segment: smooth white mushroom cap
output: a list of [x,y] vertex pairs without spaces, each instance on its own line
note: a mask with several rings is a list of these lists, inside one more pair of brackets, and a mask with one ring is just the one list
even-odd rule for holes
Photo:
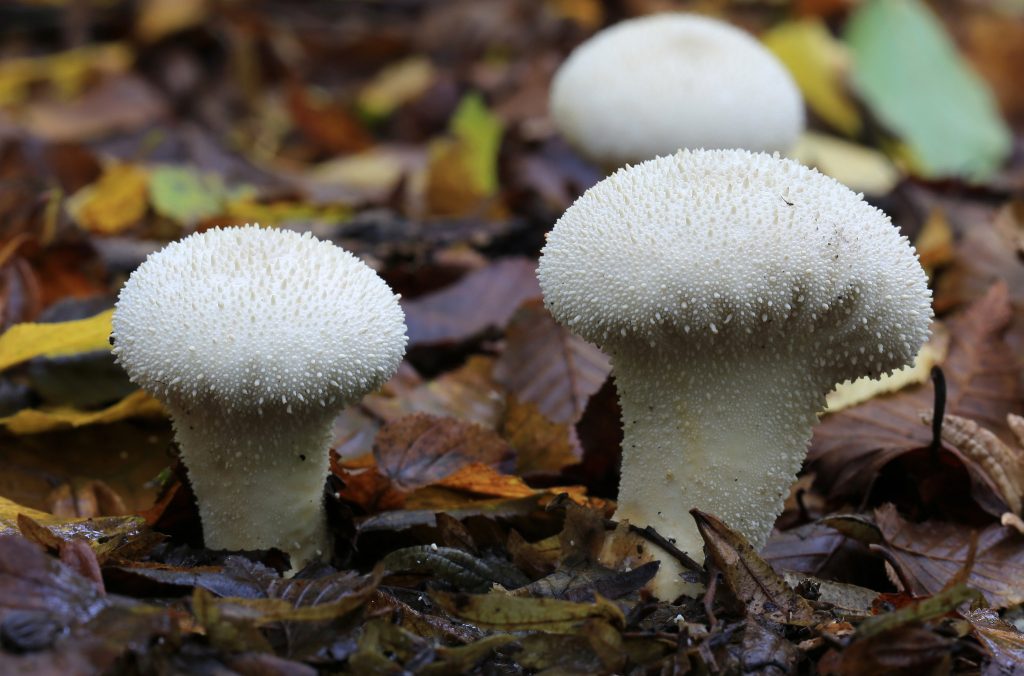
[[121,291],[113,321],[114,353],[132,380],[175,409],[191,409],[212,404],[222,411],[299,413],[306,409],[340,408],[383,384],[394,373],[403,356],[406,343],[404,317],[396,296],[376,273],[350,253],[330,243],[290,231],[247,226],[242,228],[214,229],[182,239],[151,255],[131,276]]
[[566,211],[549,234],[538,272],[546,304],[554,316],[578,334],[614,354],[638,346],[677,345],[681,353],[737,358],[754,349],[792,355],[828,387],[850,378],[878,375],[911,362],[929,333],[931,294],[914,249],[885,214],[835,180],[788,159],[740,150],[684,151],[621,170],[591,188]]
[[552,84],[550,108],[557,128],[575,148],[594,161],[615,167],[669,154],[683,148],[741,148],[758,151],[785,151],[793,145],[804,128],[803,102],[797,86],[784,66],[751,35],[725,22],[690,14],[659,14],[621,22],[596,34],[573,52],[558,71]]

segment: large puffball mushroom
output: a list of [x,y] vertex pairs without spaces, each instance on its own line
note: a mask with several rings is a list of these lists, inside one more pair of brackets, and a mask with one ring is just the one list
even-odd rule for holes
[[[591,188],[566,211],[550,233],[537,270],[547,307],[558,320],[610,354],[620,398],[624,435],[617,519],[651,526],[699,561],[704,544],[688,512],[693,507],[718,515],[760,549],[765,542],[803,460],[811,433],[827,394],[838,383],[865,375],[876,377],[912,362],[929,333],[931,295],[914,249],[884,214],[835,180],[790,160],[739,150],[685,151],[620,170]],[[664,558],[653,591],[664,599],[683,591],[674,562]]]
[[238,550],[276,547],[290,554],[293,569],[328,551],[329,543],[323,501],[333,420],[343,407],[383,384],[398,369],[406,344],[404,317],[396,296],[376,273],[347,251],[306,234],[248,226],[193,234],[153,254],[132,274],[121,291],[113,319],[114,354],[132,380],[164,403],[172,416],[176,438],[198,502],[206,543],[209,548]]
[[611,168],[670,154],[684,148],[741,148],[757,151],[786,151],[794,144],[804,127],[803,101],[795,82],[781,62],[749,34],[725,22],[695,15],[668,13],[627,20],[599,32],[576,49],[558,70],[551,86],[550,107],[556,127],[576,149],[591,160]]

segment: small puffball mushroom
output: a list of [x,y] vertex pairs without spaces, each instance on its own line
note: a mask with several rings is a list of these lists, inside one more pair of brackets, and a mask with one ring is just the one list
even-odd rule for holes
[[[548,236],[537,270],[546,304],[556,319],[610,354],[621,403],[624,435],[617,519],[653,527],[698,561],[704,544],[688,511],[694,507],[716,514],[760,548],[764,544],[804,458],[808,442],[827,393],[839,382],[863,376],[877,377],[911,362],[929,334],[931,295],[914,249],[883,213],[833,179],[785,158],[740,150],[685,151],[620,170],[591,188],[564,213]],[[694,591],[680,582],[675,561],[664,559],[653,587],[662,599]]]
[[323,500],[333,420],[342,408],[382,385],[396,370],[406,349],[404,315],[393,292],[377,274],[349,252],[305,233],[248,226],[193,234],[151,255],[130,277],[120,293],[113,319],[114,354],[132,380],[164,403],[172,416],[176,438],[198,502],[207,547],[229,550],[279,548],[289,554],[294,569],[330,551]]
[[668,13],[626,20],[599,32],[576,49],[558,70],[551,86],[550,107],[556,127],[573,147],[591,160],[610,168],[670,154],[682,148],[741,148],[757,151],[788,151],[804,128],[803,99],[786,68],[751,35],[725,22],[695,15]]

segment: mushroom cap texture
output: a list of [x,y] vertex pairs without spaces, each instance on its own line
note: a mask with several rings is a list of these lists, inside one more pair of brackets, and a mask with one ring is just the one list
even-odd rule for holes
[[120,293],[113,319],[114,353],[133,381],[172,407],[188,409],[207,405],[223,411],[299,413],[304,409],[340,408],[383,384],[396,370],[406,349],[404,315],[393,292],[375,272],[350,253],[326,241],[291,231],[248,226],[240,228],[214,229],[182,239],[153,254],[130,276]]
[[620,170],[588,190],[562,216],[549,234],[537,269],[546,304],[554,316],[584,338],[612,352],[659,347],[717,358],[739,358],[753,350],[770,350],[797,361],[830,384],[865,375],[876,376],[911,362],[928,334],[932,314],[926,277],[910,244],[885,214],[833,179],[785,158],[740,150],[684,151]]
[[593,160],[612,167],[670,154],[682,148],[741,148],[758,151],[788,151],[804,128],[804,108],[799,90],[785,67],[749,33],[721,21],[690,14],[659,14],[621,22],[596,34],[573,52],[557,72],[552,85],[550,106],[556,126],[573,146]]

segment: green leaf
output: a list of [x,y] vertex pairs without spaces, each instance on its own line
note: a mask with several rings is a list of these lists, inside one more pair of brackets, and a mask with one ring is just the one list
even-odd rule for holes
[[220,176],[212,173],[202,173],[184,166],[164,165],[154,169],[150,176],[150,201],[155,212],[180,224],[191,227],[201,220],[222,214],[230,200],[235,199],[247,191],[243,189],[237,190],[228,190]]
[[995,172],[1011,150],[1010,131],[998,112],[991,91],[963,60],[938,19],[919,0],[868,0],[856,9],[847,24],[845,39],[853,58],[853,80],[865,102],[877,117],[906,143],[915,169],[925,176],[962,176],[981,179]]
[[458,140],[462,148],[462,157],[468,168],[476,186],[483,195],[490,195],[497,191],[499,185],[497,173],[497,162],[503,131],[503,126],[500,120],[490,112],[479,94],[471,93],[462,99],[450,122],[451,131]]

